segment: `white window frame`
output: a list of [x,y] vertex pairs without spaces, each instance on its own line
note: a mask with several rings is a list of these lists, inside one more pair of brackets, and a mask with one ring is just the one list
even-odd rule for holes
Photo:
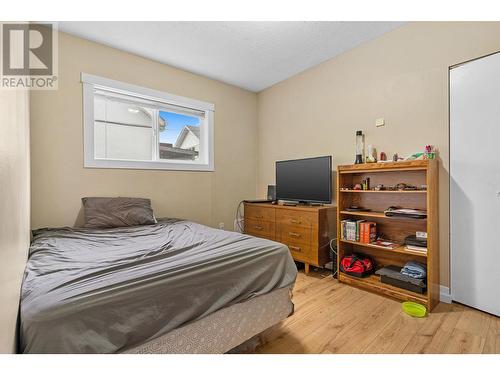
[[[214,104],[184,97],[160,91],[122,82],[85,73],[81,73],[81,81],[83,85],[83,111],[84,133],[84,168],[140,169],[174,170],[197,171],[214,171],[214,114],[215,108]],[[94,153],[94,89],[100,89],[151,101],[168,106],[177,106],[200,111],[205,113],[204,124],[200,124],[200,152],[199,159],[194,161],[188,160],[159,159],[158,151],[159,143],[158,129],[154,129],[155,153],[154,160],[148,161],[113,159],[96,159]]]

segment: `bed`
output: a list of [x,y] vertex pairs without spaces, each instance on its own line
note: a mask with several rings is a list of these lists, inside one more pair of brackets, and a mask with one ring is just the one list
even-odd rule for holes
[[25,353],[224,353],[293,313],[291,294],[297,271],[287,247],[279,243],[242,234],[214,229],[185,220],[164,219],[155,224],[107,229],[73,228],[42,229],[34,231],[22,287],[20,311],[20,352]]

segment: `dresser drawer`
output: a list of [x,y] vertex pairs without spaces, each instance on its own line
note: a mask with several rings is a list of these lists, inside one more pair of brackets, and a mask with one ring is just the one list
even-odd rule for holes
[[279,223],[278,222],[277,227],[276,237],[279,242],[288,242],[290,241],[308,245],[311,243],[311,231],[312,231],[311,227],[296,225],[291,225]]
[[310,227],[316,222],[317,218],[317,213],[313,212],[297,211],[291,210],[287,210],[279,209],[276,213],[276,221],[281,224],[304,226]]
[[260,207],[245,205],[244,211],[244,215],[245,219],[263,220],[275,222],[275,211],[274,207]]
[[275,239],[275,226],[274,222],[272,222],[261,220],[255,220],[246,218],[244,224],[245,229],[245,233],[248,234],[259,237],[267,238],[273,240]]
[[311,249],[310,245],[302,244],[295,242],[290,241],[288,242],[282,242],[286,245],[287,245],[294,260],[301,261],[309,262],[310,258]]

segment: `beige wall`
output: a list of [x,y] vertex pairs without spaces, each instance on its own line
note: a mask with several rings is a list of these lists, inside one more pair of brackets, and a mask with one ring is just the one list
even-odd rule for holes
[[[258,95],[259,123],[258,150],[258,193],[264,194],[266,185],[274,182],[274,161],[281,159],[333,154],[335,165],[352,163],[354,158],[355,130],[363,130],[366,135],[366,144],[373,144],[377,149],[391,155],[396,152],[403,156],[421,150],[426,143],[439,146],[442,161],[440,169],[440,213],[441,283],[449,286],[449,215],[448,100],[448,66],[500,50],[500,23],[491,23],[411,23],[265,90]],[[377,117],[385,117],[386,124],[385,128],[376,128],[374,124]]]
[[[354,131],[360,129],[366,133],[366,142],[391,155],[395,152],[404,155],[420,150],[426,143],[439,146],[442,161],[440,171],[440,232],[442,284],[449,285],[449,270],[448,121],[448,66],[500,50],[500,23],[411,23],[276,85],[256,95],[246,91],[104,46],[61,33],[59,40],[59,91],[34,92],[31,96],[32,168],[32,227],[81,224],[81,197],[92,195],[122,195],[151,197],[157,216],[178,216],[215,226],[221,221],[231,229],[237,203],[242,199],[255,196],[255,186],[260,196],[264,196],[266,185],[274,182],[274,160],[328,154],[334,154],[334,165],[352,162],[354,154]],[[215,173],[98,169],[83,169],[82,110],[82,94],[80,76],[81,71],[215,103]],[[385,117],[387,127],[375,129],[374,120],[379,117]]]
[[0,353],[9,353],[15,351],[15,336],[21,283],[30,239],[29,214],[29,111],[28,95],[25,91],[0,90],[0,300],[2,304],[0,311]]
[[[55,91],[40,91],[31,93],[31,106],[32,216],[32,227],[56,226],[81,224],[82,216],[80,199],[85,196],[134,196],[151,198],[157,217],[165,216],[186,218],[202,223],[215,226],[220,222],[225,222],[226,228],[232,229],[235,211],[239,200],[255,196],[256,176],[257,98],[256,94],[102,45],[60,33],[59,38],[59,89]],[[84,72],[213,103],[215,107],[215,172],[196,172],[105,169],[84,169],[83,162],[82,88],[80,80],[80,72]]]

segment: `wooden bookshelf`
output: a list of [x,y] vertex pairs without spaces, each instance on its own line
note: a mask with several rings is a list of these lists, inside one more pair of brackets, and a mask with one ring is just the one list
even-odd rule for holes
[[[377,269],[389,265],[403,266],[407,261],[412,260],[427,264],[427,291],[423,295],[380,282],[380,276],[374,275],[364,278],[357,278],[338,272],[338,281],[404,301],[414,301],[425,305],[430,312],[439,302],[438,185],[438,166],[436,160],[422,160],[420,161],[409,161],[338,166],[337,173],[337,221],[338,225],[337,232],[338,264],[345,255],[356,253],[366,254],[374,259]],[[341,221],[348,218],[363,219],[375,222],[377,226],[377,234],[403,245],[405,237],[418,231],[425,231],[428,235],[427,254],[405,249],[404,245],[391,249],[365,243],[341,239]],[[348,189],[369,176],[371,187],[380,184],[387,186],[403,183],[417,186],[426,185],[426,190],[397,191],[391,190],[356,190]],[[427,219],[388,217],[382,212],[390,206],[395,206],[427,210]],[[367,211],[350,211],[346,210],[351,204],[368,209]]]

